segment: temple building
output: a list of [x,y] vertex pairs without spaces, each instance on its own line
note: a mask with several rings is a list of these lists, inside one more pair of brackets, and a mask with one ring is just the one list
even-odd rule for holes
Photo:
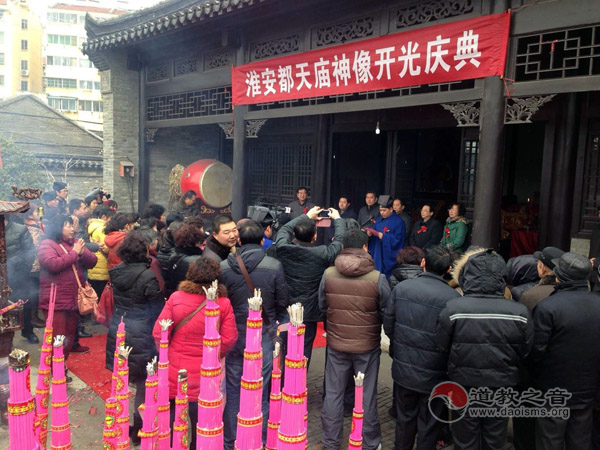
[[[136,208],[150,202],[168,203],[168,177],[173,166],[212,157],[233,167],[233,217],[244,217],[248,206],[263,201],[284,205],[294,199],[297,186],[307,186],[312,202],[336,208],[339,195],[349,195],[356,210],[362,206],[367,189],[402,197],[417,218],[421,203],[432,202],[442,221],[451,202],[463,202],[473,223],[472,242],[489,247],[506,246],[506,253],[521,253],[551,245],[586,253],[591,229],[598,224],[600,178],[600,10],[596,0],[558,0],[546,3],[517,0],[382,0],[377,2],[320,0],[289,1],[279,0],[173,0],[107,20],[86,19],[87,40],[82,48],[100,72],[104,109],[104,188],[111,192],[133,192]],[[350,68],[352,79],[335,78],[338,86],[359,77],[360,45],[370,49],[372,82],[359,89],[324,90],[304,97],[285,96],[241,101],[244,78],[236,84],[231,73],[243,73],[250,93],[253,68],[264,67],[258,74],[263,94],[274,88],[271,76],[287,62],[320,61]],[[489,45],[503,48],[489,55],[483,47],[484,23],[497,24],[506,19],[506,32],[497,32]],[[390,58],[395,84],[380,84],[382,70],[385,78],[384,56]],[[427,64],[398,72],[410,55],[418,53]],[[135,165],[135,183],[119,174],[122,160]],[[290,77],[298,93],[302,83],[298,70]],[[492,65],[501,69],[500,75],[484,71]],[[458,39],[444,39],[446,33],[457,33]],[[382,42],[397,42],[392,46],[376,48]]]

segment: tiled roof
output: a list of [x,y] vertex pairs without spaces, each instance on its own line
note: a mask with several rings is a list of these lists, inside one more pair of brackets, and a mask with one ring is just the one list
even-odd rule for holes
[[211,0],[200,2],[196,0],[172,0],[160,3],[152,7],[110,19],[98,21],[93,18],[86,20],[86,29],[88,36],[88,41],[83,44],[83,52],[87,54],[100,52],[107,49],[132,44],[178,28],[183,27],[246,7],[265,2],[270,0]]
[[50,11],[55,9],[62,10],[80,11],[84,12],[109,14],[120,15],[127,13],[129,11],[112,8],[106,8],[90,6],[78,5],[61,4],[57,4],[48,8]]

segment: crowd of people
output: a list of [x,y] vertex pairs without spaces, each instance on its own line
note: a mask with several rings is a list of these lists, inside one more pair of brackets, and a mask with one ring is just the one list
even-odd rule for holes
[[432,402],[432,394],[441,383],[454,382],[470,394],[484,388],[496,403],[509,388],[522,395],[537,389],[555,407],[559,388],[570,417],[513,417],[513,443],[516,449],[600,449],[600,402],[595,402],[600,386],[600,297],[589,289],[593,260],[552,247],[506,261],[493,250],[470,245],[470,228],[463,205],[451,204],[444,224],[434,218],[433,204],[423,204],[414,225],[402,199],[366,192],[364,207],[356,214],[347,195],[339,198],[338,208],[320,208],[309,201],[307,188],[300,187],[279,230],[274,229],[276,217],[268,213],[236,222],[229,216],[216,216],[206,233],[194,191],[184,193],[171,212],[157,204],[148,204],[140,214],[118,212],[118,204],[98,188],[83,199],[68,199],[68,186],[58,182],[22,217],[12,216],[6,226],[9,278],[15,296],[28,299],[22,335],[31,343],[39,342],[33,328],[44,326],[38,310],[46,317],[51,283],[58,286],[53,326],[56,334],[65,334],[65,361],[71,352],[90,351],[78,340],[88,335],[81,324],[93,319],[80,316],[77,304],[77,286],[88,281],[101,299],[112,298],[107,325],[106,367],[112,369],[117,328],[123,316],[127,345],[134,348],[129,358],[130,380],[136,386],[135,411],[129,437],[137,444],[142,423],[137,407],[144,401],[145,366],[157,353],[161,319],[171,319],[169,357],[170,399],[174,405],[178,369],[189,370],[189,414],[193,431],[198,414],[197,398],[204,329],[205,289],[218,279],[219,327],[226,399],[223,418],[225,449],[232,450],[235,445],[249,296],[260,288],[263,302],[263,437],[265,442],[274,344],[284,334],[288,306],[299,301],[304,306],[305,352],[309,366],[318,323],[324,321],[327,341],[322,415],[324,449],[338,449],[342,442],[343,420],[353,406],[353,374],[364,372],[363,449],[382,448],[377,402],[382,330],[389,338],[394,386],[392,414],[396,421],[395,449],[435,449],[440,440],[454,443],[454,449],[504,448],[507,442],[509,416],[479,417],[468,410],[454,422],[443,402]]

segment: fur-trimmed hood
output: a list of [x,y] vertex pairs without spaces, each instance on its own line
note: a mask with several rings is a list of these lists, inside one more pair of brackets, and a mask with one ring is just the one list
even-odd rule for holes
[[[180,282],[177,290],[192,294],[206,295],[202,287],[210,287],[207,285],[205,285],[188,280],[183,280],[185,281]],[[224,284],[219,284],[217,293],[219,297],[227,297],[227,290]]]
[[464,295],[491,295],[504,296],[506,284],[504,277],[506,272],[506,264],[501,256],[491,250],[483,248],[475,248],[463,254],[455,263],[452,273],[453,284],[459,285]]
[[448,223],[461,222],[465,224],[469,224],[468,223],[467,219],[463,216],[458,216],[453,219],[449,217],[447,218],[445,223],[448,224]]

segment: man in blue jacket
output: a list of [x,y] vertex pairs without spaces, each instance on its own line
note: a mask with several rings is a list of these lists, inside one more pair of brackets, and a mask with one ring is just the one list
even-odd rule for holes
[[404,220],[393,211],[393,200],[388,196],[380,196],[379,210],[380,214],[377,218],[373,226],[365,228],[370,237],[368,249],[375,263],[375,267],[388,278],[391,274],[393,268],[396,262],[396,257],[398,253],[404,246],[406,234]]

